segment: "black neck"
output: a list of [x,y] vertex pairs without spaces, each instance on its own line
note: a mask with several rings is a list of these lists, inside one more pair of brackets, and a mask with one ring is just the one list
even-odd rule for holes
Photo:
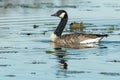
[[59,24],[54,33],[55,34],[58,36],[61,36],[62,33],[68,20],[68,18],[67,13],[64,18],[62,18]]

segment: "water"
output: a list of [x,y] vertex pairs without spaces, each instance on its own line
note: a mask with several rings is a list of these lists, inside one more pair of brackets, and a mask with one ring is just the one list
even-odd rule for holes
[[[120,70],[119,72],[120,61],[119,57],[120,51],[119,53],[120,47],[120,21],[119,23],[120,15],[119,17],[120,11],[119,12],[120,7],[119,4],[120,6],[119,0],[115,1],[116,0],[106,1],[101,1],[97,0],[93,1],[92,0],[86,1],[88,0],[80,1],[79,0],[74,2],[75,3],[70,2],[68,3],[76,6],[76,8],[71,7],[55,8],[57,7],[47,8],[23,8],[19,7],[15,8],[8,8],[6,9],[0,8],[0,63],[0,80],[49,80],[47,79],[54,80],[74,80],[72,79],[81,80],[119,80],[120,78]],[[110,36],[106,38],[105,38],[101,41],[101,45],[93,48],[79,49],[72,49],[66,48],[58,49],[56,50],[52,48],[50,44],[49,37],[54,30],[57,25],[60,19],[49,16],[58,10],[60,9],[64,9],[68,12],[69,16],[69,21],[66,27],[65,32],[68,32],[69,24],[74,21],[80,22],[83,21],[84,25],[88,27],[86,27],[85,31],[92,33],[106,33]],[[61,62],[68,64],[67,69],[63,69]],[[34,29],[34,25],[38,25],[40,27],[35,28]],[[46,53],[46,51],[51,51],[54,53]]]

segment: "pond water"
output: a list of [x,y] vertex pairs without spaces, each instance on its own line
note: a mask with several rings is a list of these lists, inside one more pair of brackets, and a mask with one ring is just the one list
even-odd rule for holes
[[[112,0],[108,2],[107,0],[106,1],[102,0],[89,0],[79,1],[79,0],[72,3],[73,2],[67,3],[73,5],[77,7],[65,6],[54,7],[46,8],[48,7],[38,8],[23,8],[19,7],[15,8],[8,8],[6,9],[0,8],[0,80],[54,80],[74,80],[72,79],[79,80],[119,80],[120,78],[120,68],[119,70],[120,62],[120,20],[119,22],[120,16],[120,0]],[[53,17],[49,16],[54,13],[59,9],[63,9],[67,11],[69,16],[69,20],[67,24],[66,28],[64,32],[67,33],[71,33],[69,30],[69,25],[70,23],[75,21],[79,22],[83,22],[85,26],[86,26],[85,31],[91,33],[104,33],[109,35],[108,37],[103,39],[100,44],[99,46],[93,48],[79,49],[73,49],[67,48],[55,49],[51,47],[49,37],[55,29],[55,28],[59,22],[58,18]],[[67,68],[63,69],[63,67],[61,63],[63,63],[67,64]]]

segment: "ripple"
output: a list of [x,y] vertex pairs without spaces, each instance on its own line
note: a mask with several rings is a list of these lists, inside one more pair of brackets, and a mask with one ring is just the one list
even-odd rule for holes
[[89,58],[87,58],[65,58],[68,60],[85,60]]
[[67,71],[67,74],[76,74],[87,73],[92,73],[88,71]]
[[120,63],[120,60],[112,60],[110,61],[106,61],[109,62]]
[[15,75],[9,74],[11,75],[4,75],[7,77],[16,77],[16,75]]
[[112,72],[100,72],[100,74],[110,76],[120,76],[120,73]]
[[0,57],[0,59],[8,59],[5,57]]
[[5,53],[18,53],[18,51],[0,51],[0,54]]
[[35,61],[31,62],[25,62],[25,64],[47,64],[47,62]]
[[50,43],[50,40],[40,40],[40,42],[45,43]]
[[0,64],[0,67],[4,67],[11,66],[10,64]]

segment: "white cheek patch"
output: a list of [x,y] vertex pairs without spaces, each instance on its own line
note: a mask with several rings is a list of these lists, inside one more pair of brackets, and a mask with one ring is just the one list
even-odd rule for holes
[[59,17],[62,18],[65,16],[65,12],[61,13]]

